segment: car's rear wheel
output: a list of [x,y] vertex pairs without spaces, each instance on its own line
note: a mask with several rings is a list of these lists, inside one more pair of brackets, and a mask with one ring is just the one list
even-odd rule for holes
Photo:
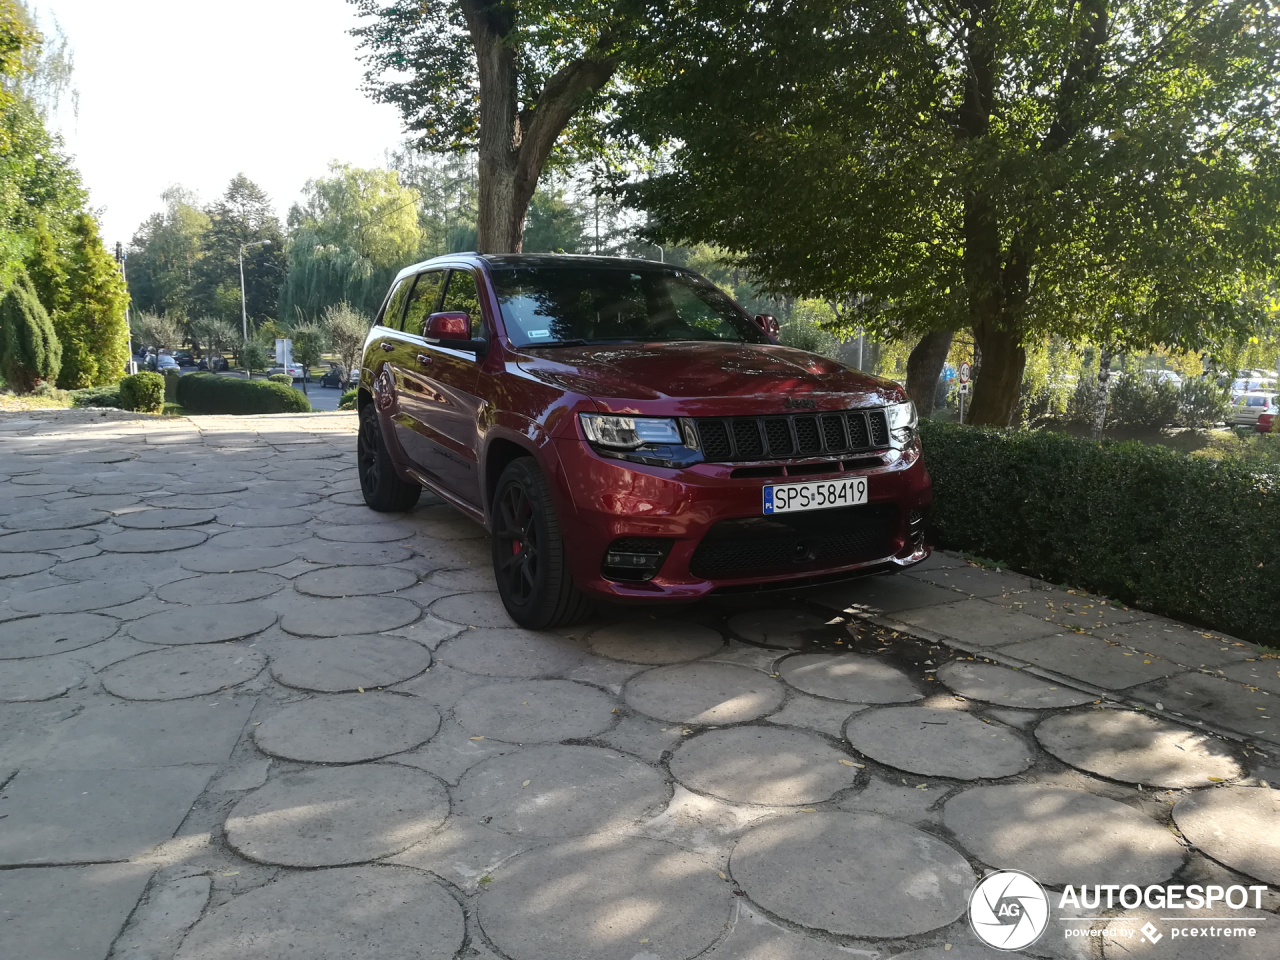
[[383,437],[376,411],[370,403],[361,411],[357,445],[357,468],[363,497],[368,507],[380,512],[403,512],[412,508],[418,500],[422,489],[420,485],[401,479],[396,472]]
[[549,486],[532,457],[512,461],[499,478],[492,511],[494,572],[506,611],[517,624],[530,629],[541,629],[569,624],[580,620],[590,612],[589,603],[573,582],[568,566],[564,545]]

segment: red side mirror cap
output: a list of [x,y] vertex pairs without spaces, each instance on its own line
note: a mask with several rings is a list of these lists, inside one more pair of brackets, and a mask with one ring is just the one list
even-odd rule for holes
[[430,339],[445,340],[469,340],[471,335],[469,314],[462,312],[439,312],[429,316],[424,327],[423,336]]
[[754,316],[755,322],[765,334],[774,339],[778,337],[780,329],[778,321],[774,315],[764,314]]

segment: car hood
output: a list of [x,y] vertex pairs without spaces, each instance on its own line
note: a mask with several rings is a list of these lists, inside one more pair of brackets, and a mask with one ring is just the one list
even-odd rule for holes
[[906,397],[898,384],[864,374],[822,356],[783,346],[710,342],[608,344],[573,347],[522,348],[517,360],[526,375],[593,399],[604,412],[679,415],[759,414],[810,409],[839,409],[895,402]]

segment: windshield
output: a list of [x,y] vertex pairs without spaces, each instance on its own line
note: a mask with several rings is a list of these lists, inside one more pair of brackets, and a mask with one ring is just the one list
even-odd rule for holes
[[636,269],[632,267],[535,266],[493,269],[492,278],[510,340],[518,347],[575,343],[634,341],[722,341],[769,343],[767,336],[723,293],[701,277],[669,269]]

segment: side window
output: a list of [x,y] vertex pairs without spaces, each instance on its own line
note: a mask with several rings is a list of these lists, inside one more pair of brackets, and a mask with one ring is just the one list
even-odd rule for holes
[[471,338],[480,338],[483,334],[483,320],[474,276],[469,272],[454,269],[450,274],[441,312],[455,311],[468,313],[471,320]]
[[430,271],[419,275],[417,283],[407,309],[403,326],[403,331],[416,335],[421,335],[428,316],[437,311],[440,291],[444,276],[444,271]]
[[388,302],[386,310],[379,321],[380,325],[394,329],[400,329],[400,318],[403,312],[404,304],[414,284],[415,277],[411,276],[404,279],[397,285]]

